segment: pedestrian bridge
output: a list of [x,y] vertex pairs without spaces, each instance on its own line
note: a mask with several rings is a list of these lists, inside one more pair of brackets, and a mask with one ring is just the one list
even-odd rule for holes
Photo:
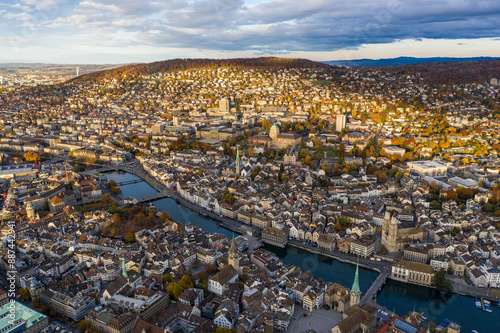
[[163,198],[167,197],[171,197],[170,196],[169,192],[164,191],[166,192],[161,192],[150,195],[145,196],[135,199],[140,203],[148,202]]
[[363,305],[367,303],[374,298],[381,289],[386,282],[390,274],[390,269],[386,269],[380,274],[379,274],[377,278],[372,284],[368,290],[362,297],[359,305]]

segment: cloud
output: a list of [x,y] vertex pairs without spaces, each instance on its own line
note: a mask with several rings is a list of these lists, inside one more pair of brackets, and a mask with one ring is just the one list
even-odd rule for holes
[[4,15],[5,18],[17,20],[22,21],[28,21],[33,19],[33,16],[30,14],[25,12],[19,13],[13,13],[9,12],[5,14]]
[[418,1],[390,0],[359,0],[355,1],[335,0],[265,0],[251,4],[245,0],[81,0],[22,0],[2,14],[5,19],[18,21],[20,25],[34,17],[37,27],[49,35],[60,31],[77,33],[89,42],[105,36],[110,42],[126,41],[130,44],[189,49],[268,52],[273,50],[325,52],[342,49],[355,49],[368,44],[385,44],[403,40],[434,39],[471,39],[500,37],[500,2],[496,0],[422,0]]

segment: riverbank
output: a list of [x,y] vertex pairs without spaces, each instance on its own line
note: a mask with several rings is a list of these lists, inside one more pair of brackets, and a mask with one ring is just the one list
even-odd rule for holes
[[[381,291],[376,295],[376,301],[367,301],[372,305],[390,314],[395,308],[398,314],[405,314],[410,311],[424,312],[430,321],[440,323],[445,317],[460,324],[464,332],[469,332],[474,329],[481,333],[494,331],[500,333],[500,322],[491,321],[500,309],[493,305],[493,313],[488,313],[481,310],[476,311],[473,298],[457,293],[447,295],[432,288],[392,280],[388,278]],[[321,254],[311,253],[311,246],[308,250],[293,246],[282,248],[266,244],[264,248],[276,254],[285,265],[293,265],[304,271],[310,271],[315,277],[334,282],[344,286],[351,286],[357,266]],[[168,197],[154,201],[154,205],[159,209],[170,213],[173,219],[182,223],[190,222],[211,233],[222,233],[228,238],[232,237],[232,232],[220,223],[220,217],[212,215],[213,217],[195,211],[172,198]],[[123,192],[126,197],[140,197],[156,193],[153,187],[149,186],[146,182],[123,186]],[[359,272],[360,288],[365,295],[379,275],[374,270],[360,267]],[[133,180],[136,176],[132,174],[127,176],[122,174],[116,175],[109,174],[111,180],[116,176],[117,180]]]

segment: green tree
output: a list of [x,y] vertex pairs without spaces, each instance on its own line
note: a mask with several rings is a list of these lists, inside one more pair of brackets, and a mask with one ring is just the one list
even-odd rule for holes
[[160,217],[161,222],[164,223],[169,219],[170,219],[170,217],[168,213],[164,211],[163,211]]
[[112,180],[111,180],[105,185],[109,188],[112,189],[113,187],[117,187],[117,185],[116,181]]
[[445,277],[445,273],[443,268],[441,268],[436,274],[433,279],[433,282],[435,286],[438,290],[443,291],[447,293],[450,293],[453,289],[451,282]]
[[169,282],[168,283],[172,282],[173,279],[170,274],[166,273],[168,274],[164,274],[163,278],[163,282],[165,283]]

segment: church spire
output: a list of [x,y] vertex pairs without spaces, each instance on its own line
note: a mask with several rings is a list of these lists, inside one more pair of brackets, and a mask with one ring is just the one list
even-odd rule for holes
[[231,245],[228,254],[228,264],[234,268],[238,273],[239,271],[239,255],[237,247],[235,243],[234,234],[233,232],[233,235]]
[[357,263],[355,275],[353,284],[351,290],[351,292],[353,292],[357,295],[359,292],[360,294],[359,279],[358,269],[359,267],[359,263]]
[[125,260],[123,257],[122,262],[122,275],[126,278],[128,279],[128,275],[125,262]]
[[234,233],[233,233],[231,245],[229,250],[229,254],[235,254],[239,253],[237,251],[236,243],[235,245]]

